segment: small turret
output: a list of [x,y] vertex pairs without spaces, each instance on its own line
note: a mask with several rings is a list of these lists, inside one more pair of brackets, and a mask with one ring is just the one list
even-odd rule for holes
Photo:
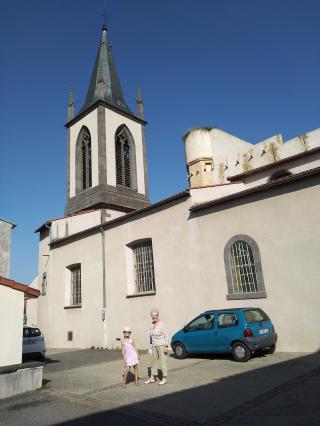
[[189,184],[190,188],[198,188],[213,185],[213,163],[212,144],[210,136],[210,132],[211,128],[197,128],[199,129],[194,129],[187,133],[184,138],[185,148],[186,166],[188,174]]

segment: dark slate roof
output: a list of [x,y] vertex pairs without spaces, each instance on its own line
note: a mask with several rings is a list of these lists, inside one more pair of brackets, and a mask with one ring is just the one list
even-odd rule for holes
[[104,96],[103,100],[121,110],[128,113],[132,114],[124,99],[119,79],[113,58],[110,45],[107,36],[107,28],[103,25],[101,40],[91,78],[85,102],[80,111],[81,112],[86,109],[96,101],[102,97],[99,94],[99,85],[98,80],[103,77],[104,83]]

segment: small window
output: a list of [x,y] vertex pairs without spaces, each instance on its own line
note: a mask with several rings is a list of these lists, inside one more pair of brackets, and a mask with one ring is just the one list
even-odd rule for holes
[[233,327],[238,325],[239,323],[236,314],[232,313],[222,313],[224,314],[219,314],[218,321],[218,326],[221,328]]
[[68,331],[67,336],[67,341],[73,341],[73,331]]
[[252,309],[244,311],[244,314],[246,322],[249,324],[259,323],[263,321],[269,320],[269,318],[265,313],[265,312],[260,309]]
[[194,320],[190,323],[188,324],[187,329],[191,331],[195,331],[212,329],[213,328],[214,314],[204,314]]
[[71,296],[70,305],[81,305],[82,300],[81,295],[81,266],[80,264],[76,264],[69,267],[71,274]]
[[133,251],[134,263],[134,271],[135,293],[142,293],[155,292],[156,288],[155,288],[154,265],[153,259],[152,240],[144,240],[131,246]]
[[46,271],[45,274],[44,272],[42,276],[41,291],[41,295],[46,295],[47,281],[47,276]]

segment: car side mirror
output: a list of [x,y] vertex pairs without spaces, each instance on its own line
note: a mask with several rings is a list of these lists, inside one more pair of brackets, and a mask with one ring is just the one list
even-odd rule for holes
[[188,332],[188,330],[189,330],[187,326],[184,326],[183,329],[184,332]]

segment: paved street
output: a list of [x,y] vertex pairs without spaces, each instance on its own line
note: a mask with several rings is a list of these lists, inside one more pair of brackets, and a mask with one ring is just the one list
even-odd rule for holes
[[144,385],[142,380],[147,377],[148,365],[148,355],[142,354],[139,375],[141,379],[141,386],[137,387],[131,382],[125,390],[119,386],[122,372],[122,361],[119,351],[78,350],[50,350],[48,354],[48,362],[44,370],[44,386],[42,390],[0,401],[0,426],[22,425],[26,426],[71,425],[183,425],[197,426],[202,425],[234,425],[244,423],[250,425],[318,425],[320,417],[319,399],[320,373],[320,354],[291,354],[277,353],[267,356],[255,357],[247,363],[236,363],[228,356],[188,358],[182,361],[169,357],[169,382],[166,386]]

